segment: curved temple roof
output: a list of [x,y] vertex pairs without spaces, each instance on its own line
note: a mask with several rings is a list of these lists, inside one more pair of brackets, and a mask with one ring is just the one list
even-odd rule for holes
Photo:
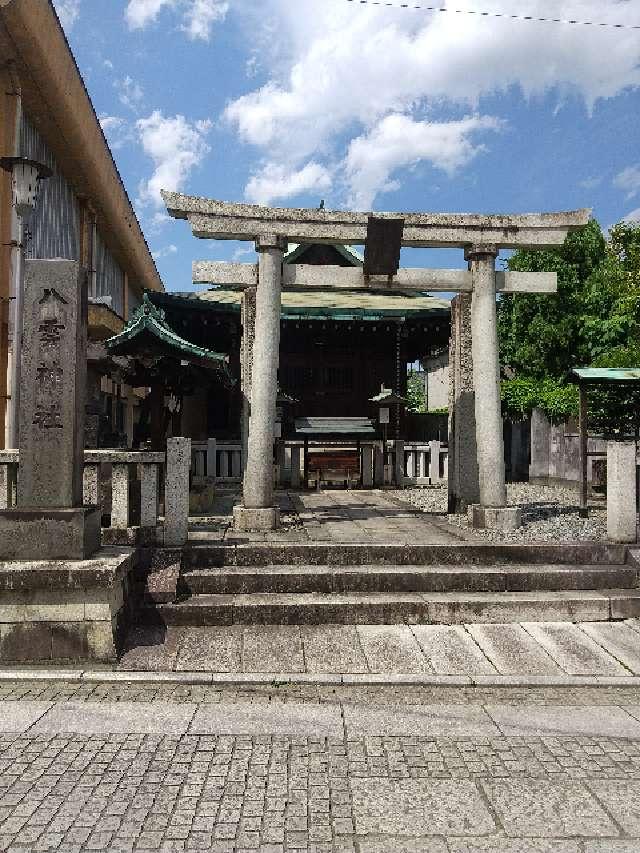
[[114,354],[131,354],[136,351],[129,346],[144,333],[150,334],[163,344],[176,351],[176,358],[194,358],[202,362],[210,362],[212,368],[228,373],[228,356],[196,345],[176,334],[166,322],[165,313],[162,309],[155,306],[146,292],[142,303],[134,313],[131,319],[120,333],[112,337],[105,342],[108,351]]

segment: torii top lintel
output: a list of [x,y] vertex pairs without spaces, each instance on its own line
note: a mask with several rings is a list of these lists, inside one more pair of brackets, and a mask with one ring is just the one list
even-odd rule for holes
[[[256,205],[230,203],[163,190],[162,195],[169,213],[173,218],[189,220],[195,237],[206,239],[233,240],[253,240],[262,236],[280,236],[297,243],[311,242],[333,244],[365,244],[370,213],[291,208],[273,208]],[[493,245],[499,248],[548,248],[562,244],[568,233],[587,224],[591,215],[590,209],[565,212],[511,215],[493,214],[375,213],[376,218],[405,219],[402,246],[425,248],[461,248],[477,245]]]

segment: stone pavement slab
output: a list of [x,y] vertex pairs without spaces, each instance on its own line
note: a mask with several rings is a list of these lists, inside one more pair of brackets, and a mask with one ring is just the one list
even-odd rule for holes
[[557,675],[563,673],[560,668],[537,642],[519,624],[491,624],[487,625],[471,624],[465,627],[483,652],[500,674],[511,675],[526,673],[533,675]]
[[321,626],[302,626],[301,633],[304,645],[307,671],[311,673],[315,672],[334,673],[364,673],[369,671],[356,627],[348,625],[323,625]]
[[362,625],[357,627],[359,638],[371,673],[424,673],[433,672],[410,628],[404,625]]
[[244,627],[242,647],[242,671],[247,672],[254,672],[277,673],[282,672],[299,673],[305,671],[305,666],[300,627],[296,626],[264,625],[256,625]]
[[640,634],[628,624],[616,622],[600,622],[596,623],[581,623],[580,628],[593,640],[619,661],[634,674],[640,674]]
[[625,833],[638,838],[637,845],[640,850],[640,781],[626,780],[614,780],[601,779],[587,783],[588,787],[612,816],[617,823],[621,826]]
[[533,779],[483,782],[482,786],[507,835],[515,837],[549,837],[553,838],[570,837],[615,837],[620,834],[614,823],[583,784],[578,782],[557,783]]
[[346,704],[344,708],[344,718],[347,737],[402,736],[406,737],[417,736],[431,737],[458,736],[492,737],[501,734],[496,725],[480,706],[450,705],[443,704],[433,705],[425,705],[415,708],[370,709]]
[[242,628],[238,626],[226,626],[222,627],[213,626],[209,627],[182,627],[176,657],[175,670],[182,672],[200,672],[211,671],[214,664],[216,672],[227,673],[238,673],[241,668]]
[[597,706],[584,706],[580,707],[544,705],[543,706],[486,704],[486,711],[505,736],[514,737],[546,737],[562,735],[578,735],[598,737],[640,738],[640,723],[622,708]]
[[182,630],[174,627],[144,626],[135,628],[126,635],[125,642],[125,647],[119,662],[119,669],[138,671],[170,671],[174,669],[177,655],[178,645]]
[[324,704],[320,705],[276,702],[265,705],[246,702],[201,706],[197,711],[189,729],[191,734],[254,735],[302,735],[311,737],[343,739],[344,731],[339,704]]
[[143,734],[180,735],[186,733],[197,707],[192,704],[137,702],[69,702],[54,705],[31,729],[32,733],[56,735],[63,732],[90,735],[118,734],[122,733]]
[[462,781],[454,783],[448,780],[401,780],[352,778],[351,789],[356,833],[360,835],[387,833],[392,835],[421,836],[450,834],[463,836],[482,835],[495,830],[495,824],[488,808],[475,783]]
[[569,841],[565,839],[514,839],[502,837],[493,837],[495,838],[463,839],[448,838],[449,853],[582,853],[578,841]]
[[495,674],[495,669],[463,626],[431,625],[414,625],[412,630],[430,665],[435,673],[444,675]]
[[583,853],[637,853],[639,846],[638,840],[626,840],[602,839],[604,840],[588,841],[584,841]]
[[28,701],[12,702],[0,701],[0,732],[7,733],[21,733],[25,732],[53,706],[51,702]]
[[427,838],[414,840],[395,836],[387,836],[383,839],[360,841],[358,845],[358,849],[359,853],[390,853],[391,850],[395,853],[449,853],[449,847],[444,839],[432,838]]
[[524,627],[561,667],[568,675],[601,675],[622,676],[629,673],[624,667],[575,625],[571,623],[550,622],[548,623],[523,623]]

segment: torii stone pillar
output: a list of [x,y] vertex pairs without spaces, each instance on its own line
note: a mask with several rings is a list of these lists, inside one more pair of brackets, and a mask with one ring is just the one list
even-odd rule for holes
[[234,509],[234,522],[236,530],[273,530],[279,526],[279,509],[273,503],[273,449],[276,409],[279,356],[283,255],[287,245],[286,239],[275,236],[261,236],[256,242],[256,250],[259,254],[259,270],[256,302],[255,331],[251,386],[251,408],[246,469],[244,475],[243,504]]
[[465,253],[466,259],[470,261],[473,286],[471,314],[473,370],[475,400],[476,437],[481,508],[504,507],[506,503],[506,493],[503,436],[503,425],[501,411],[499,355],[496,304],[496,279],[495,260],[498,254],[497,246],[471,246]]

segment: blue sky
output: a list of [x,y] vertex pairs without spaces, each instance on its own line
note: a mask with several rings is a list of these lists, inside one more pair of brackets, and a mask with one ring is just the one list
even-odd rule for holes
[[[194,240],[186,223],[167,219],[158,192],[163,187],[226,200],[297,206],[355,207],[363,210],[521,212],[592,207],[603,227],[627,217],[640,220],[640,31],[514,21],[402,9],[368,7],[336,0],[59,0],[56,6],[168,290],[190,290],[192,259],[251,259],[250,245]],[[640,25],[640,1],[629,0],[466,0],[464,8]],[[462,267],[462,252],[406,252],[405,264]]]

